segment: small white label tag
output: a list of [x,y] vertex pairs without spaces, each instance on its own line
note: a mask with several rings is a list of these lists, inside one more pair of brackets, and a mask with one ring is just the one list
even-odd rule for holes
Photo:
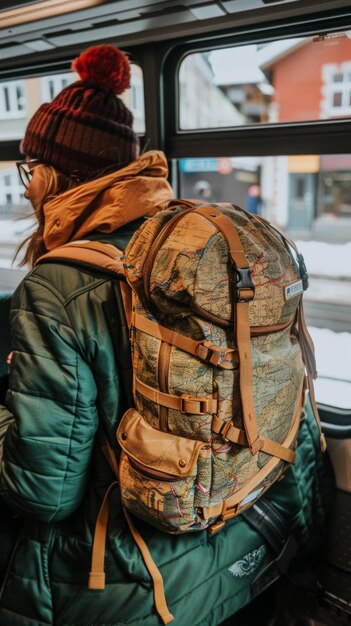
[[303,285],[302,280],[298,281],[287,286],[286,286],[284,290],[285,300],[288,300],[302,293],[303,293]]
[[247,504],[258,497],[261,492],[263,488],[261,488],[254,491],[249,494],[241,501],[240,506],[241,507]]

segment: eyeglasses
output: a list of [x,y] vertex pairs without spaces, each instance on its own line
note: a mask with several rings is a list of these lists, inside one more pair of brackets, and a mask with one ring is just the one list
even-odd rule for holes
[[29,160],[24,160],[16,162],[17,167],[20,179],[25,188],[27,189],[32,179],[32,170],[35,165],[40,163],[37,159],[33,159]]

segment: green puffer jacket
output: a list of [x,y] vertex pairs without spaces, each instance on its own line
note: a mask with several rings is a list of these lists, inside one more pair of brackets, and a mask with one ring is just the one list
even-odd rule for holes
[[[121,511],[118,490],[114,489],[111,497],[105,566],[107,587],[102,591],[89,591],[87,587],[94,527],[103,496],[114,477],[99,447],[96,435],[100,424],[114,446],[116,428],[124,403],[115,355],[118,351],[119,331],[114,282],[109,276],[56,262],[39,265],[26,277],[14,295],[11,314],[13,358],[7,402],[9,410],[16,416],[16,424],[10,426],[5,441],[1,475],[1,493],[13,510],[26,519],[5,579],[0,599],[0,626],[158,626],[160,621],[155,611],[150,578]],[[205,531],[181,536],[166,535],[146,524],[135,522],[163,576],[169,609],[175,617],[174,626],[215,626],[251,600],[250,581],[273,556],[262,536],[239,517],[227,523],[223,530],[211,537]],[[318,431],[311,415],[301,425],[296,465],[289,469],[284,480],[274,485],[267,497],[286,518],[301,546],[305,545],[323,529],[332,485],[319,450]],[[123,248],[137,225],[133,223],[108,237],[95,237]]]

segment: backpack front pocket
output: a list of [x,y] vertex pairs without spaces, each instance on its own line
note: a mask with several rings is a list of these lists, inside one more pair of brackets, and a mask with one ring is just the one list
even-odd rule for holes
[[198,530],[202,525],[196,513],[195,498],[197,479],[201,466],[207,465],[208,488],[211,483],[210,463],[208,463],[208,446],[203,442],[182,437],[155,429],[134,409],[129,409],[123,416],[117,431],[117,438],[122,450],[120,462],[120,487],[123,506],[132,513],[164,531],[174,533],[189,529],[194,524]]

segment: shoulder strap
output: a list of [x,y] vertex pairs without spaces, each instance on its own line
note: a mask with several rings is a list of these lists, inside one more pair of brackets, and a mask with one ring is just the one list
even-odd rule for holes
[[46,253],[37,260],[36,264],[40,264],[45,262],[58,261],[75,261],[84,266],[93,267],[96,269],[104,270],[115,275],[119,278],[123,278],[125,274],[123,264],[123,253],[113,245],[99,242],[81,241],[71,242]]
[[38,259],[36,264],[51,262],[68,261],[84,267],[91,267],[105,272],[111,274],[118,279],[118,288],[115,293],[116,297],[116,303],[122,328],[121,337],[118,347],[115,351],[122,378],[128,406],[132,406],[132,397],[131,386],[132,374],[131,376],[132,366],[130,356],[130,349],[129,333],[131,324],[132,310],[132,302],[131,289],[125,280],[125,275],[123,263],[123,252],[113,245],[99,242],[83,241],[80,240],[75,242],[71,242],[55,249],[43,255]]

